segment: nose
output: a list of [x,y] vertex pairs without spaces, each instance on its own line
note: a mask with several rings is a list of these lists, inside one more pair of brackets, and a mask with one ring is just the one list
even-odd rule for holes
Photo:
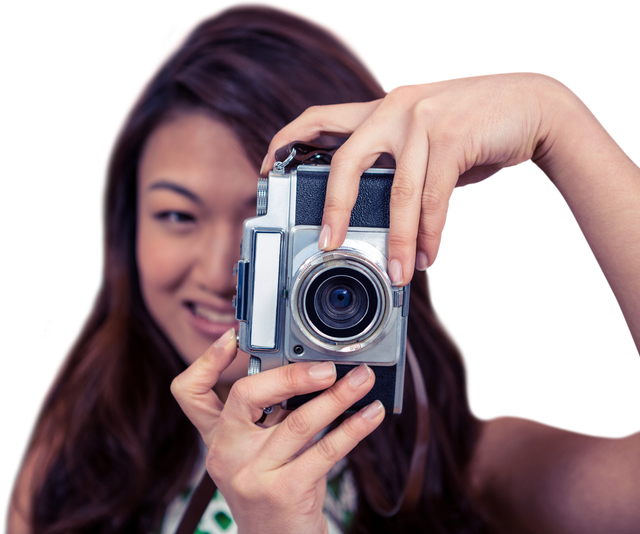
[[203,289],[208,292],[222,297],[231,299],[235,291],[235,279],[233,275],[233,268],[240,255],[240,243],[242,227],[228,222],[220,222],[212,226],[209,232],[204,233],[198,256],[198,260],[194,267],[193,275],[197,284]]

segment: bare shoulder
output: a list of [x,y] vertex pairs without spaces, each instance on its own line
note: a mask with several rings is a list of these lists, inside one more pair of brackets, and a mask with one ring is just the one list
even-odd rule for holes
[[470,472],[473,491],[487,511],[504,532],[538,533],[577,533],[584,534],[606,532],[610,534],[637,533],[640,522],[640,433],[617,439],[594,437],[563,430],[519,418],[501,418],[482,422],[480,435]]

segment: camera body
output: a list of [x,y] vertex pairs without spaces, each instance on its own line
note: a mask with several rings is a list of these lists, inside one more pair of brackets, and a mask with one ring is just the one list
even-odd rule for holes
[[[333,251],[325,252],[317,249],[329,170],[329,165],[300,165],[288,172],[275,170],[258,182],[258,216],[244,221],[241,255],[237,268],[237,292],[234,301],[239,328],[238,333],[239,348],[252,356],[249,374],[300,361],[335,361],[338,379],[360,363],[367,363],[377,377],[372,390],[349,410],[357,410],[376,399],[380,400],[388,413],[400,413],[402,409],[409,287],[393,287],[387,274],[389,213],[389,201],[394,169],[371,168],[362,175],[358,195],[344,244]],[[294,409],[319,393],[293,397],[282,404],[284,409]]]

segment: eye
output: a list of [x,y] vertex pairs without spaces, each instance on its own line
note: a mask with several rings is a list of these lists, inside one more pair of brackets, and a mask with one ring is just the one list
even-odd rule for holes
[[155,218],[161,221],[171,224],[184,224],[195,223],[196,219],[193,215],[187,212],[175,211],[163,211],[155,215]]

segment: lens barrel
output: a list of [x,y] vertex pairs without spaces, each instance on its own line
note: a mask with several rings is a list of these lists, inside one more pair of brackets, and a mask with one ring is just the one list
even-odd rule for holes
[[342,248],[331,252],[321,251],[307,259],[295,273],[291,293],[291,309],[293,322],[304,336],[319,348],[330,353],[345,351],[350,352],[363,350],[365,346],[377,343],[388,324],[392,307],[392,289],[384,268],[379,263],[358,250]]

